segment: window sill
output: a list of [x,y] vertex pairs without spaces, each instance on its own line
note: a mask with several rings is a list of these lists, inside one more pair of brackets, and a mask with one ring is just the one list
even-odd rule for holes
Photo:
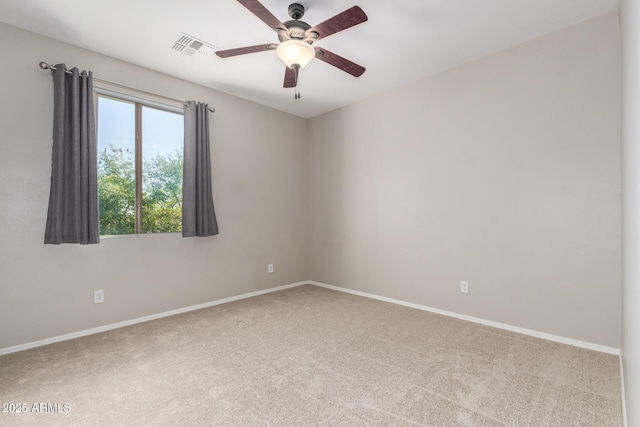
[[112,235],[102,235],[100,236],[100,240],[106,240],[122,238],[129,237],[154,236],[164,236],[175,235],[182,236],[181,231],[176,232],[153,233],[128,234]]

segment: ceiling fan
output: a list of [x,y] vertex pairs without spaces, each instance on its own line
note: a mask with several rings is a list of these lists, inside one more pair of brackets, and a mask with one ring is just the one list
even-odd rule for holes
[[315,41],[367,21],[368,17],[360,7],[354,6],[313,27],[301,20],[305,11],[304,6],[298,3],[292,3],[288,8],[289,16],[293,19],[284,23],[280,22],[268,9],[257,0],[237,0],[244,6],[276,32],[281,43],[277,44],[271,43],[216,51],[216,55],[222,58],[271,50],[276,50],[276,54],[286,65],[283,87],[287,88],[296,87],[295,99],[299,99],[300,95],[298,89],[298,72],[315,58],[319,59],[356,77],[360,76],[365,72],[365,68],[351,61],[323,48],[311,46]]

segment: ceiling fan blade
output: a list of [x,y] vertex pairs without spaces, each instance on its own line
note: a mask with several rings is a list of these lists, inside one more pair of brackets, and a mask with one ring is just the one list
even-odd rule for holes
[[288,32],[287,28],[263,5],[257,0],[238,0],[239,2],[255,15],[264,22],[272,29],[276,32],[278,28]]
[[353,6],[353,7],[344,11],[313,27],[306,31],[307,35],[313,32],[318,34],[318,37],[313,39],[317,40],[344,30],[361,23],[366,22],[368,18],[364,11],[358,6]]
[[263,44],[261,45],[256,45],[238,48],[224,50],[220,50],[215,52],[218,57],[225,58],[246,54],[259,52],[276,49],[278,45],[272,44]]
[[289,88],[296,87],[297,83],[297,73],[292,68],[286,67],[285,68],[285,74],[283,87],[285,88]]
[[317,50],[316,58],[336,67],[350,74],[355,77],[361,76],[367,69],[349,60],[331,52],[323,48],[315,47],[316,52]]

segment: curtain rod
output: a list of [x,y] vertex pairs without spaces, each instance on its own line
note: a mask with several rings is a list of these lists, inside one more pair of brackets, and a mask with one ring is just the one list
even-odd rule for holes
[[[97,78],[94,78],[95,81],[108,84],[128,90],[134,91],[143,94],[159,97],[175,102],[185,104],[188,102],[180,100],[149,92],[133,88],[119,84]],[[57,70],[57,68],[43,61],[39,62],[39,67],[44,70]],[[209,107],[209,110],[212,114],[216,111],[214,107]],[[70,71],[66,70],[67,75],[72,73]]]

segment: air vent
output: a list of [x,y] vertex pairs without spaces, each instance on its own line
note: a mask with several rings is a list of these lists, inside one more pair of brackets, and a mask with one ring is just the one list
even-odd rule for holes
[[204,57],[212,55],[218,47],[189,35],[184,33],[180,33],[172,48],[174,50],[182,53],[188,56]]

